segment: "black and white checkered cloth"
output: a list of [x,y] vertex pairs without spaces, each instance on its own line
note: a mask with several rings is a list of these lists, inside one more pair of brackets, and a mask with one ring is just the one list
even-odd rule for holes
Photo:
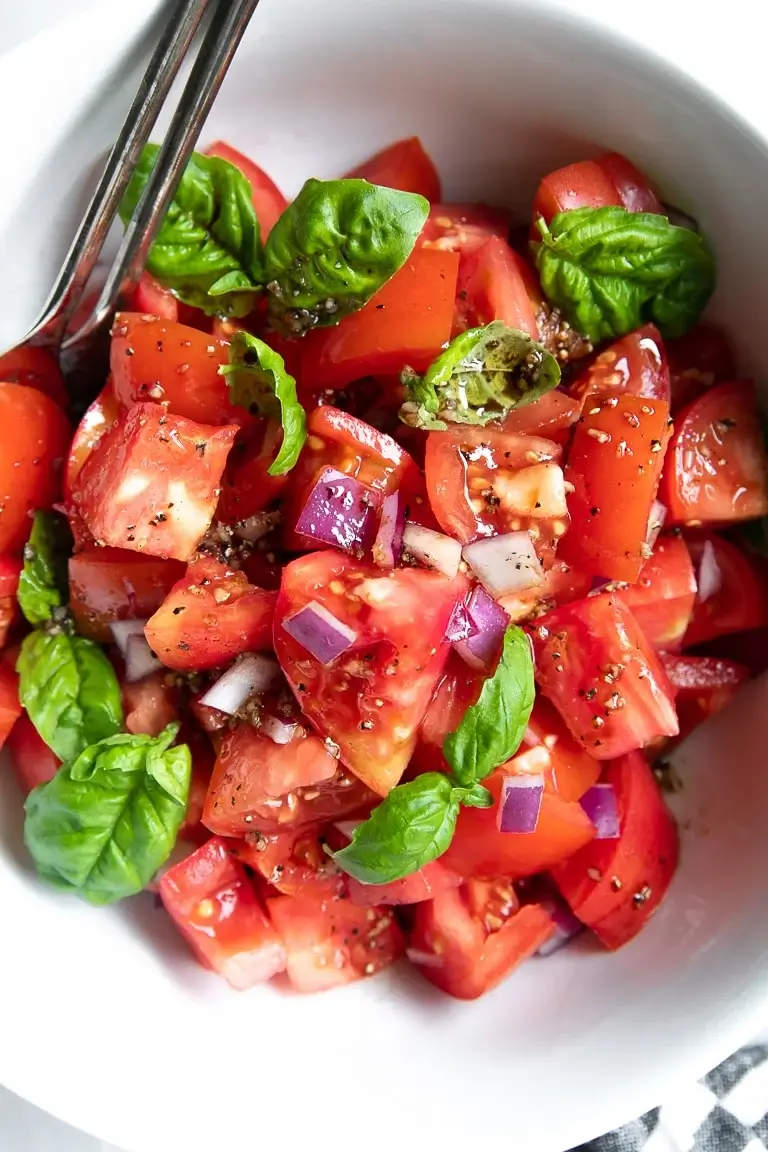
[[675,1095],[674,1099],[652,1110],[637,1120],[614,1132],[576,1148],[571,1152],[764,1152],[768,1147],[768,1044],[760,1043],[743,1048],[699,1081]]

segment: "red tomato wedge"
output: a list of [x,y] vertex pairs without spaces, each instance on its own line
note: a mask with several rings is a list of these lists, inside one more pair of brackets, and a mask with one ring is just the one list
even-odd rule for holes
[[134,290],[129,296],[128,301],[133,312],[171,321],[178,322],[180,309],[179,302],[170,290],[165,288],[153,277],[145,271],[141,276]]
[[126,730],[131,733],[141,733],[157,737],[170,723],[178,720],[177,694],[164,672],[156,672],[132,683],[123,683],[121,688]]
[[683,641],[683,647],[689,648],[726,635],[760,628],[768,624],[768,566],[759,558],[743,551],[731,542],[713,534],[691,537],[688,542],[694,565],[699,572],[704,561],[709,569],[706,581],[701,580],[702,586],[694,606],[693,615]]
[[13,554],[21,550],[31,530],[31,514],[38,510],[48,510],[58,495],[62,462],[66,458],[71,432],[68,422],[58,405],[40,390],[15,383],[0,383],[0,554]]
[[9,756],[10,765],[25,797],[36,787],[51,780],[56,773],[60,764],[53,752],[43,741],[26,713],[22,711],[7,737],[5,747]]
[[675,824],[665,805],[653,772],[642,754],[635,752],[618,759],[607,767],[605,782],[612,785],[617,796],[621,831],[618,839],[596,840],[552,871],[553,878],[575,915],[593,931],[608,949],[617,949],[634,937],[655,911],[666,893],[677,864],[679,848]]
[[292,478],[290,474],[270,475],[269,470],[277,455],[282,439],[282,428],[274,421],[258,420],[245,432],[241,432],[230,454],[222,481],[222,488],[216,512],[216,518],[227,524],[233,524],[246,519],[274,505]]
[[554,933],[555,927],[548,910],[534,903],[518,909],[513,901],[511,914],[506,919],[497,918],[499,926],[489,930],[480,915],[472,914],[465,890],[444,892],[428,903],[417,905],[414,926],[408,941],[407,956],[428,980],[449,994],[463,1000],[476,999],[495,987],[525,960],[535,953]]
[[560,544],[559,557],[583,571],[617,580],[636,582],[646,557],[646,541],[650,513],[656,494],[669,435],[669,406],[666,402],[624,393],[608,397],[594,396],[594,403],[586,403],[582,419],[576,428],[565,471],[565,479],[575,487],[567,499],[572,529]]
[[22,713],[22,707],[19,701],[18,690],[19,678],[12,665],[2,661],[0,665],[0,747],[1,749],[12,729]]
[[[210,837],[210,833],[202,822],[205,801],[210,783],[215,757],[210,741],[203,733],[186,722],[182,726],[179,741],[189,745],[192,756],[192,770],[187,807],[184,822],[178,834],[178,840],[202,846]],[[228,845],[232,851],[234,846]]]
[[46,395],[63,409],[67,406],[69,399],[57,357],[47,348],[22,345],[0,356],[0,382],[17,384],[36,389]]
[[725,335],[717,328],[708,324],[698,324],[686,335],[666,340],[666,346],[671,378],[672,410],[674,415],[713,385],[736,378],[736,365],[732,349]]
[[580,417],[582,406],[580,399],[555,389],[543,395],[539,400],[513,409],[506,418],[503,424],[503,432],[518,435],[535,435],[551,439],[560,444],[565,443],[573,426]]
[[557,710],[544,696],[538,695],[520,749],[515,757],[503,767],[505,772],[543,774],[548,787],[563,800],[569,802],[578,801],[598,780],[602,766],[575,741]]
[[499,598],[499,602],[509,616],[512,623],[518,623],[552,610],[556,607],[586,596],[592,587],[592,577],[556,558],[550,568],[544,572],[543,583],[515,594],[509,594]]
[[659,659],[642,633],[631,611],[613,594],[578,600],[538,619],[529,629],[534,647],[537,680],[542,692],[554,703],[576,740],[598,760],[612,759],[634,749],[648,745],[659,736],[677,736],[678,726],[670,687]]
[[506,241],[498,236],[492,236],[482,246],[462,251],[456,288],[456,306],[453,324],[453,335],[470,328],[485,325],[494,321],[501,321],[538,339],[539,332],[534,305],[531,299],[525,262],[509,245]]
[[288,201],[270,177],[252,161],[224,141],[216,141],[206,149],[207,154],[230,162],[242,172],[250,183],[252,201],[260,227],[262,240],[265,240],[279,217],[288,205]]
[[318,786],[334,780],[339,766],[320,738],[299,727],[288,744],[280,745],[244,722],[225,736],[215,764],[203,813],[203,823],[214,833],[230,836],[244,836],[248,831],[276,830],[277,825],[298,825],[299,801],[305,793],[317,790]]
[[306,897],[319,902],[340,896],[346,886],[346,878],[325,850],[320,825],[306,825],[269,833],[257,832],[248,833],[245,841],[233,849],[240,860],[247,864],[279,892],[289,896]]
[[348,892],[350,901],[358,907],[373,907],[379,905],[398,905],[415,904],[432,899],[444,891],[457,887],[461,882],[458,876],[437,860],[429,863],[413,874],[387,884],[366,885],[353,878],[348,879]]
[[285,968],[286,956],[284,946],[262,907],[253,884],[242,865],[232,858],[225,841],[215,837],[169,870],[159,882],[159,893],[166,909],[202,964],[218,972],[236,989],[243,990],[267,980]]
[[669,523],[694,525],[707,524],[715,525],[756,518],[768,514],[768,460],[758,409],[754,384],[750,381],[735,381],[712,387],[681,412],[675,422],[675,431],[668,455],[660,497],[670,511]]
[[5,645],[9,631],[18,614],[16,597],[22,564],[20,560],[15,557],[7,556],[0,556],[0,650]]
[[627,392],[633,395],[663,400],[669,405],[670,399],[670,374],[663,342],[657,328],[650,323],[623,337],[598,354],[579,375],[569,389],[571,395],[584,400],[589,394],[610,395]]
[[681,739],[686,736],[708,717],[717,713],[729,703],[741,685],[749,678],[750,672],[746,666],[727,660],[709,657],[682,656],[664,653],[662,660],[666,673],[675,692],[675,701],[680,727]]
[[69,500],[74,482],[82,467],[101,436],[117,419],[121,411],[110,377],[107,384],[86,410],[76,430],[70,446],[64,481],[64,495]]
[[622,601],[630,607],[637,622],[649,643],[656,649],[675,650],[680,648],[693,613],[697,587],[695,572],[687,544],[680,536],[667,535],[659,538],[650,557],[643,566],[637,583],[628,585],[607,585],[616,591]]
[[383,186],[422,195],[431,202],[438,202],[441,197],[440,179],[434,164],[417,135],[396,142],[381,150],[348,172],[344,179],[358,178]]
[[558,464],[562,451],[558,444],[543,438],[463,425],[443,431],[428,433],[425,460],[425,472],[430,505],[442,529],[463,543],[468,543],[477,538],[527,528],[539,548],[551,550],[568,529],[566,498],[562,471]]
[[218,369],[228,362],[228,344],[194,328],[149,316],[123,312],[117,314],[112,329],[110,364],[115,395],[119,404],[127,408],[142,401],[164,402],[172,414],[207,424],[244,424],[252,419],[245,410],[230,403],[226,381]]
[[123,549],[90,546],[83,549],[69,559],[70,607],[80,634],[102,643],[109,643],[112,638],[110,625],[117,620],[146,619],[159,608],[175,583],[183,576],[184,566],[177,561],[159,559]]
[[423,246],[458,252],[465,254],[483,246],[491,237],[496,236],[506,241],[509,235],[511,226],[511,212],[507,209],[494,207],[481,203],[449,203],[445,204],[433,203],[428,218],[417,243]]
[[335,327],[313,330],[304,338],[301,378],[303,387],[312,390],[320,388],[338,389],[363,376],[397,374],[406,366],[423,373],[440,353],[445,342],[450,339],[459,259],[457,253],[417,248],[402,267],[361,310],[345,318]]
[[145,633],[151,648],[166,666],[183,671],[200,671],[226,665],[242,653],[271,648],[272,623],[277,593],[252,586],[243,573],[209,557],[201,556],[187,568],[186,574],[176,583],[146,625]]
[[73,482],[72,498],[97,544],[126,548],[165,558],[189,560],[208,529],[218,500],[220,482],[228,453],[237,432],[237,426],[213,427],[167,413],[158,403],[142,403],[128,410],[102,436]]
[[[448,652],[443,635],[456,602],[466,593],[467,579],[459,574],[453,581],[438,573],[414,569],[398,569],[386,576],[373,566],[346,558],[336,552],[325,551],[298,558],[285,567],[275,617],[274,644],[278,659],[304,713],[321,734],[339,746],[342,762],[375,792],[385,796],[401,777],[416,743],[418,729],[441,674]],[[352,631],[355,638],[350,648],[325,665],[286,631],[286,622],[309,605],[318,605]]]
[[443,769],[445,765],[441,754],[445,737],[458,726],[468,707],[477,701],[485,676],[467,665],[456,652],[452,651],[448,657],[443,675],[427,708],[419,730],[419,747],[417,754],[420,764],[423,760],[425,770],[429,768]]
[[537,827],[534,833],[525,835],[499,832],[497,826],[497,809],[506,771],[503,767],[482,782],[492,794],[495,807],[486,809],[463,807],[460,811],[453,840],[440,862],[463,877],[492,878],[500,876],[515,879],[537,874],[566,859],[594,837],[594,827],[578,803],[569,803],[550,791],[544,793]]
[[[663,213],[663,207],[646,178],[631,162],[619,153],[606,153],[593,160],[581,161],[553,171],[541,181],[534,198],[532,212],[533,228],[538,217],[542,215],[547,223],[559,212],[585,207],[622,206],[633,212]],[[539,237],[538,230],[531,232],[535,240]]]

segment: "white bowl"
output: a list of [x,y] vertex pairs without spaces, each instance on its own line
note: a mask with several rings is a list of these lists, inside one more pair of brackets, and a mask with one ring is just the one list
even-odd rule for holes
[[[407,971],[303,999],[267,987],[239,995],[197,966],[163,913],[144,897],[110,911],[96,910],[47,890],[34,879],[21,845],[21,801],[7,771],[0,774],[0,1082],[57,1115],[134,1152],[237,1146],[312,1147],[318,1140],[359,1141],[368,1149],[493,1146],[501,1139],[516,1152],[561,1152],[656,1105],[680,1079],[701,1074],[768,1020],[768,837],[764,832],[768,797],[768,680],[751,684],[730,709],[692,739],[678,757],[686,788],[676,800],[683,831],[682,864],[666,903],[643,935],[615,956],[583,946],[529,964],[486,999],[468,1005],[445,998]],[[550,168],[605,146],[624,150],[660,182],[669,200],[694,212],[718,250],[721,283],[714,310],[735,336],[747,370],[761,365],[768,293],[768,244],[752,189],[767,186],[768,157],[765,142],[697,85],[632,41],[603,32],[564,5],[493,0],[367,0],[263,0],[205,134],[227,137],[265,166],[290,193],[309,175],[328,176],[396,137],[419,132],[440,166],[449,196],[512,202],[524,213],[537,179]],[[44,90],[30,93],[23,123],[2,122],[0,145],[24,146],[1,190],[0,345],[21,334],[49,284],[89,172],[118,124],[143,26],[157,4],[135,0],[132,24],[107,1],[0,60],[0,99],[4,108],[24,75],[45,76]]]

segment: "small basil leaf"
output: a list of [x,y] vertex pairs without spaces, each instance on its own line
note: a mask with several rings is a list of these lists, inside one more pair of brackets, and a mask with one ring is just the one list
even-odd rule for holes
[[[260,291],[263,283],[263,251],[258,220],[252,203],[250,183],[237,167],[222,159],[194,152],[180,180],[173,200],[150,248],[146,265],[149,272],[183,301],[210,314],[244,316],[254,308],[254,294]],[[156,161],[159,146],[148,143],[143,152],[120,206],[120,215],[125,224],[130,219]]]
[[232,402],[253,412],[277,420],[283,427],[283,439],[279,453],[268,470],[270,475],[282,475],[294,467],[306,439],[306,414],[297,397],[295,379],[287,371],[282,357],[261,340],[242,330],[234,335],[231,342],[229,364],[221,367],[220,372],[226,377]]
[[158,737],[126,734],[113,735],[85,749],[71,766],[63,765],[51,781],[35,788],[26,801],[25,842],[41,876],[59,888],[73,890],[93,904],[109,904],[140,892],[170,855],[185,814],[191,770],[191,758],[188,746],[170,747],[180,727],[173,723]]
[[89,746],[120,731],[123,725],[123,714],[119,684],[112,665],[100,647],[89,640],[60,631],[37,630],[26,637],[22,643],[17,665],[20,678],[19,698],[42,739],[65,764],[73,761]]
[[484,779],[496,768],[511,758],[518,749],[529,720],[534,700],[534,668],[529,638],[518,626],[511,626],[506,629],[501,658],[493,675],[484,682],[478,701],[467,709],[458,727],[446,736],[443,746],[443,753],[461,785],[470,786]]
[[561,372],[558,362],[545,348],[526,333],[496,321],[483,327],[471,329],[457,336],[433,363],[422,379],[412,374],[403,374],[403,382],[411,394],[400,410],[400,418],[410,426],[427,429],[445,429],[449,423],[484,425],[493,420],[502,420],[511,409],[534,401],[560,383]]
[[68,599],[67,558],[71,550],[71,537],[65,517],[38,511],[34,517],[32,530],[24,551],[24,562],[18,589],[19,606],[28,622],[33,625],[45,624],[51,617],[55,609],[60,608]]
[[405,263],[428,216],[429,202],[417,194],[382,187],[357,179],[322,181],[310,178],[271,230],[265,246],[265,261],[272,318],[290,332],[301,333],[317,325],[335,325],[347,314],[358,311]]
[[444,853],[449,845],[455,829],[462,789],[457,789],[449,778],[441,773],[428,772],[407,783],[396,786],[374,810],[369,818],[354,831],[351,843],[332,856],[342,870],[365,884],[385,884],[411,874]]
[[471,789],[458,789],[456,790],[460,795],[461,804],[468,807],[485,808],[492,807],[494,803],[493,797],[488,789],[479,784],[475,784]]
[[689,229],[675,226],[664,216],[648,213],[632,213],[621,207],[580,208],[556,214],[548,227],[540,217],[538,224],[542,239],[532,245],[543,291],[551,303],[560,309],[568,321],[593,343],[619,337],[650,321],[656,323],[664,337],[680,336],[692,328],[715,288],[716,274],[714,257],[704,237]]

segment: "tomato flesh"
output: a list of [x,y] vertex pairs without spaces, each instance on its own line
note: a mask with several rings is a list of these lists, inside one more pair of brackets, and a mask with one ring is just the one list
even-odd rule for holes
[[759,629],[768,624],[768,566],[759,558],[743,551],[731,542],[712,533],[689,538],[688,543],[694,565],[698,571],[707,550],[718,586],[708,591],[705,599],[698,595],[694,605],[693,615],[683,640],[683,648],[689,648],[729,634]]
[[306,825],[268,833],[252,832],[247,834],[245,843],[235,849],[237,857],[256,871],[265,881],[282,894],[309,898],[319,902],[339,897],[346,888],[346,877],[324,849],[320,825]]
[[[578,162],[552,172],[541,181],[534,198],[532,213],[533,226],[540,216],[548,223],[560,212],[585,207],[597,208],[614,205],[625,207],[628,211],[662,213],[663,207],[644,175],[626,158],[617,153],[606,153],[592,160]],[[532,232],[534,240],[539,238],[538,229]]]
[[153,736],[157,736],[171,723],[179,719],[175,690],[167,681],[166,673],[157,672],[132,683],[124,683],[121,688],[126,730],[131,733],[141,733]]
[[543,774],[547,786],[566,802],[578,801],[600,778],[601,765],[575,741],[557,710],[545,697],[538,695],[518,754],[503,768],[514,773],[530,772]]
[[622,601],[630,607],[637,622],[649,643],[656,649],[672,651],[680,648],[692,617],[697,591],[696,577],[688,546],[680,536],[669,535],[658,538],[652,555],[642,567],[637,583],[628,585],[607,585],[608,589],[614,588]]
[[51,780],[58,770],[60,763],[52,751],[40,736],[26,713],[22,711],[11,728],[5,744],[8,753],[10,764],[25,797],[36,787]]
[[736,379],[736,367],[733,352],[725,335],[717,328],[711,325],[700,323],[684,336],[668,339],[666,343],[670,371],[673,415],[689,404],[712,385]]
[[71,443],[67,460],[64,487],[65,498],[69,499],[74,482],[83,465],[101,436],[116,420],[121,410],[110,378],[108,382],[96,398],[92,401],[78,425]]
[[670,404],[670,374],[663,343],[657,328],[650,323],[623,337],[598,354],[576,379],[569,390],[572,395],[583,400],[590,394],[609,395],[626,392],[638,396],[662,400]]
[[61,463],[66,457],[71,432],[66,418],[57,404],[40,390],[20,384],[0,383],[0,554],[14,554],[20,551],[31,530],[31,515],[38,510],[49,510],[58,495]]
[[415,136],[396,142],[381,150],[348,172],[344,178],[364,179],[374,184],[422,195],[431,202],[438,202],[441,197],[440,179],[434,164],[419,138]]
[[494,207],[480,203],[467,204],[461,203],[433,203],[426,223],[419,238],[418,244],[439,249],[466,253],[483,246],[493,235],[506,240],[511,229],[511,214],[508,209]]
[[483,326],[494,321],[499,321],[524,332],[538,340],[539,331],[534,308],[529,293],[524,261],[500,236],[492,236],[481,246],[462,251],[456,287],[456,306],[453,324],[453,335],[469,328]]
[[176,561],[159,559],[122,549],[89,546],[69,559],[70,606],[79,633],[100,643],[109,643],[112,638],[110,625],[118,620],[145,619],[156,611],[184,572],[184,566]]
[[0,663],[0,749],[3,746],[16,722],[22,714],[22,707],[19,701],[18,690],[19,678],[11,663],[4,661]]
[[62,373],[55,355],[46,348],[27,345],[21,345],[0,356],[0,381],[21,385],[41,391],[63,409],[67,406],[69,399]]
[[351,902],[357,906],[365,908],[380,905],[400,905],[415,904],[434,898],[442,892],[458,886],[461,879],[446,867],[437,859],[429,863],[415,873],[387,884],[365,885],[351,877],[348,881],[348,891]]

